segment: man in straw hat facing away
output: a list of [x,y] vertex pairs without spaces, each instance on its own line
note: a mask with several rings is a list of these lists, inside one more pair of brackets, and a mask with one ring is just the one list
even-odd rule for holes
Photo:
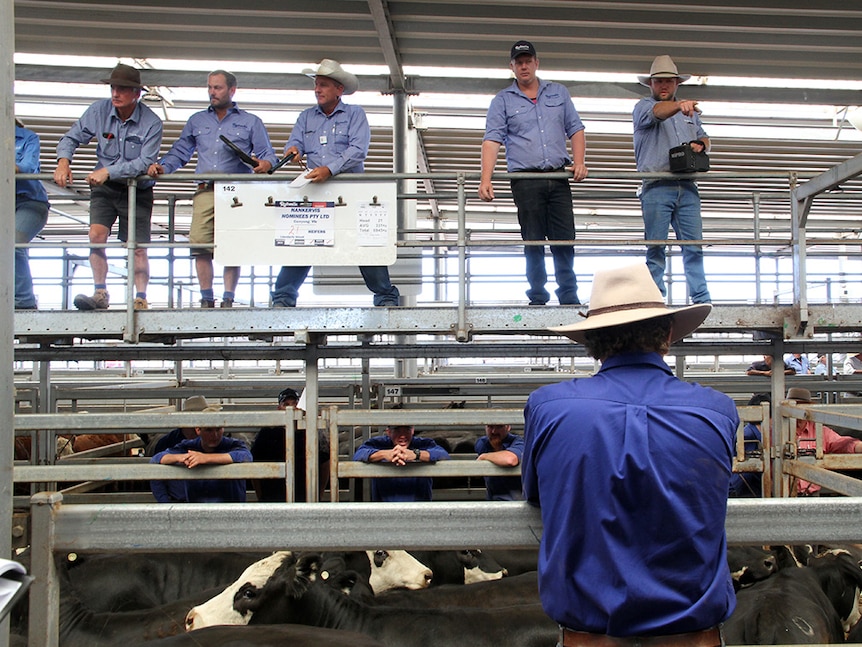
[[677,379],[662,359],[672,343],[695,331],[712,308],[704,303],[679,309],[667,309],[646,265],[596,272],[586,320],[552,329],[583,345],[603,365],[595,376],[543,387],[532,393],[525,408],[525,446],[522,474],[526,501],[541,507],[544,528],[538,562],[540,596],[545,612],[561,626],[561,644],[565,647],[588,645],[643,645],[715,647],[722,643],[717,626],[729,617],[736,603],[726,559],[725,517],[732,464],[734,435],[739,421],[733,400],[717,391]]
[[[162,122],[151,109],[139,101],[142,88],[140,70],[119,63],[102,82],[111,86],[111,98],[94,102],[59,141],[57,147],[57,167],[54,173],[54,182],[63,188],[72,183],[70,163],[77,148],[96,140],[97,167],[85,179],[91,188],[89,242],[93,244],[105,244],[115,221],[119,220],[119,240],[128,240],[128,192],[127,179],[143,175],[158,156],[162,137]],[[109,296],[106,283],[108,266],[105,248],[91,248],[89,258],[95,286],[94,295],[78,294],[73,302],[79,310],[96,310],[109,308]],[[150,243],[153,199],[153,181],[143,181],[137,185],[135,217],[135,243]],[[146,291],[149,279],[149,268],[147,248],[137,247],[134,254],[135,309],[147,309]]]
[[[313,79],[317,105],[302,111],[285,146],[285,157],[294,154],[297,162],[305,155],[309,171],[306,176],[314,183],[324,182],[338,173],[362,173],[370,144],[370,127],[362,107],[343,103],[341,97],[358,91],[358,81],[356,76],[344,70],[338,62],[330,59],[323,59],[316,69],[307,68],[302,72]],[[295,307],[299,289],[310,271],[311,267],[283,266],[278,276],[271,296],[274,307]],[[398,306],[400,293],[391,283],[387,266],[360,266],[360,271],[367,287],[374,295],[374,306]]]
[[[651,96],[640,100],[633,110],[634,148],[638,172],[670,172],[669,153],[670,149],[690,142],[694,152],[709,151],[710,141],[702,126],[696,101],[676,99],[676,90],[681,83],[689,79],[691,75],[680,75],[670,56],[664,55],[655,58],[648,76],[638,76],[639,82],[651,89]],[[703,238],[699,194],[695,181],[681,177],[677,179],[644,180],[639,193],[647,240],[666,240],[671,226],[678,240],[699,240]],[[700,245],[682,245],[682,255],[689,295],[692,303],[708,303],[711,299],[707,286],[703,262],[703,251]],[[666,245],[649,245],[646,255],[647,265],[662,295],[667,295],[664,280]]]

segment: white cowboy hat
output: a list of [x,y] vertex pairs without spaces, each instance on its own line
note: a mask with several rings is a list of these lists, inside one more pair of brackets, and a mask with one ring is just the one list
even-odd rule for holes
[[322,59],[316,70],[311,68],[305,68],[302,73],[312,78],[316,76],[324,76],[332,79],[336,81],[344,87],[343,94],[348,95],[352,94],[357,91],[359,84],[356,76],[344,70],[337,61],[330,59]]
[[680,82],[684,82],[691,78],[691,75],[682,75],[678,73],[677,67],[669,55],[660,55],[655,58],[653,62],[648,76],[640,75],[637,77],[640,83],[645,86],[649,86],[651,78],[678,78]]
[[673,320],[672,341],[678,341],[692,332],[705,320],[712,308],[711,304],[699,304],[677,309],[668,308],[646,265],[639,264],[608,270],[595,272],[588,312],[585,319],[577,323],[549,329],[580,343],[585,343],[585,332],[671,315]]

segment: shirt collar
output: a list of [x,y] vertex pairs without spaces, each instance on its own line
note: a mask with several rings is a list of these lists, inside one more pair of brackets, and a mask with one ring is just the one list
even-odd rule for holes
[[[520,88],[517,82],[517,79],[514,79],[512,83],[509,87],[509,91],[514,93],[520,96],[527,98],[527,96]],[[537,94],[537,98],[539,97],[550,82],[545,81],[538,77],[539,87]]]
[[317,103],[314,107],[317,112],[325,118],[330,118],[336,114],[336,113],[343,112],[346,110],[345,104],[340,99],[333,111],[328,115],[324,112]]
[[603,361],[600,372],[620,367],[632,366],[637,364],[653,366],[662,370],[669,375],[673,375],[672,371],[664,360],[662,355],[656,352],[650,352],[642,353],[626,353],[610,357]]
[[116,119],[122,123],[138,123],[140,119],[141,110],[142,110],[140,101],[141,100],[137,101],[134,109],[129,118],[124,122],[123,121],[117,112],[117,110],[112,104],[111,109],[111,113],[112,117]]
[[[230,107],[227,108],[226,117],[228,113],[229,114],[234,114],[241,112],[237,106],[236,102],[232,102]],[[207,111],[211,113],[215,113],[215,108],[211,105],[207,106]]]

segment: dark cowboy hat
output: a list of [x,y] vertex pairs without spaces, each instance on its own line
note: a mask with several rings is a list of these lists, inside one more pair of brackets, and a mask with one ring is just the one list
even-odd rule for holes
[[120,63],[110,73],[110,77],[105,79],[101,79],[101,82],[107,84],[114,86],[129,87],[141,89],[143,87],[141,81],[140,70],[124,64]]

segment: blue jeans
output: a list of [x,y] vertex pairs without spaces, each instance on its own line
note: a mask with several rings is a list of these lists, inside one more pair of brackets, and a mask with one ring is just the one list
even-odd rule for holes
[[[16,197],[15,222],[15,240],[17,244],[29,243],[44,227],[48,218],[49,204],[45,202]],[[14,257],[15,261],[14,269],[15,277],[15,308],[28,309],[35,308],[37,304],[33,288],[33,283],[29,263],[29,250],[25,248],[16,248]]]
[[[391,283],[387,266],[360,266],[359,268],[368,289],[374,293],[373,306],[395,306],[399,305],[400,292]],[[276,306],[291,307],[296,305],[299,288],[307,277],[311,267],[283,266],[276,279],[275,288],[271,293],[272,304]]]
[[[574,240],[575,232],[571,190],[568,180],[520,179],[510,181],[513,197],[517,207],[522,239],[526,241],[553,240]],[[574,259],[574,247],[570,245],[555,245],[550,247],[553,259],[555,276],[558,287],[556,294],[561,304],[578,304],[577,283],[573,267]],[[546,303],[551,296],[545,288],[547,277],[545,262],[545,246],[525,246],[526,277],[530,287],[526,293],[532,303]]]
[[[678,240],[699,240],[703,237],[699,195],[696,184],[690,180],[660,180],[644,185],[640,197],[645,228],[645,239],[650,240],[666,240],[671,226]],[[702,246],[684,245],[682,249],[683,264],[690,298],[693,303],[707,303],[711,301],[706,282]],[[666,245],[654,245],[647,248],[646,263],[662,295],[666,295],[664,275],[666,260]]]

